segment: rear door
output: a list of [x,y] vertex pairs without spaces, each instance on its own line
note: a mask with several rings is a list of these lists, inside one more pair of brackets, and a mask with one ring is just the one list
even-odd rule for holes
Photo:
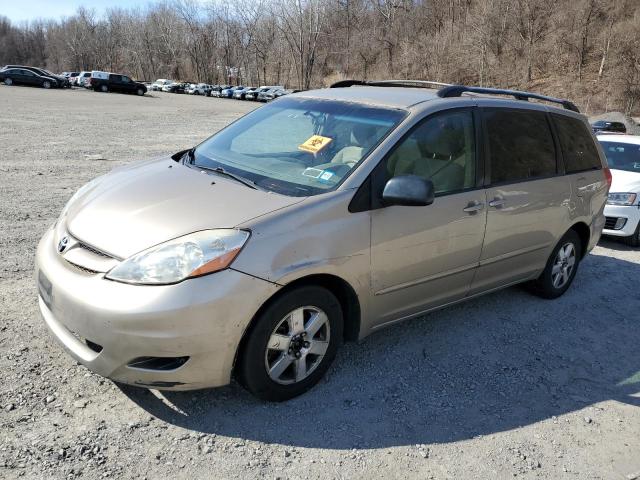
[[22,77],[20,74],[20,70],[16,69],[8,69],[3,72],[5,80],[7,78],[9,78],[15,84],[22,84]]
[[373,291],[372,309],[377,312],[379,324],[389,323],[410,315],[463,298],[468,291],[480,257],[486,221],[485,194],[479,184],[481,177],[478,167],[479,152],[476,146],[479,132],[477,116],[473,109],[457,109],[436,113],[421,121],[401,140],[376,170],[372,178],[374,199],[380,199],[384,185],[389,178],[402,175],[417,175],[433,181],[436,193],[435,203],[427,206],[393,206],[374,209],[371,214],[371,284]]
[[568,207],[571,197],[570,185],[561,168],[557,144],[551,128],[551,120],[547,112],[536,109],[495,108],[482,108],[486,152],[487,190],[487,226],[480,264],[470,292],[472,294],[497,288],[531,278],[544,268],[549,255],[559,237],[568,227]]
[[604,223],[603,209],[607,199],[604,177],[602,170],[602,165],[593,135],[585,122],[572,116],[554,113],[552,117],[558,136],[562,152],[564,167],[576,199],[575,204],[577,216],[584,216],[588,219],[597,218],[600,223]]
[[108,83],[109,81],[109,89],[113,91],[118,92],[122,91],[121,76],[119,75],[113,74],[109,74]]

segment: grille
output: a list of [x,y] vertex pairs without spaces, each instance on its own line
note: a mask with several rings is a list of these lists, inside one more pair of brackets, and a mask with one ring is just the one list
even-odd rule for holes
[[605,226],[604,228],[610,230],[611,230],[615,229],[615,225],[618,219],[618,217],[606,217]]
[[100,272],[81,266],[67,260],[67,262],[75,268],[87,274],[93,275],[98,273]]
[[80,242],[79,243],[79,247],[83,249],[87,250],[96,255],[106,258],[114,258],[109,255],[94,248],[84,243]]

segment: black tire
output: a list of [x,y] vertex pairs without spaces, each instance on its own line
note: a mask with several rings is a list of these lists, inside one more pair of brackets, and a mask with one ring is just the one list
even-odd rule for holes
[[[571,285],[574,279],[578,269],[584,247],[579,236],[575,230],[571,229],[564,235],[553,250],[541,275],[534,281],[530,283],[530,290],[535,294],[543,298],[550,299],[558,298],[566,292]],[[567,274],[567,279],[560,285],[556,286],[554,283],[554,268],[558,263],[560,250],[565,249],[567,245],[572,245],[574,250],[574,256],[575,260],[571,269]]]
[[103,93],[107,93],[109,90],[108,86],[104,84],[100,86],[100,91]]
[[7,86],[11,86],[13,83],[12,79],[10,78],[5,78],[4,83]]
[[52,86],[50,81],[46,80],[42,83],[42,87],[45,89],[50,89],[51,87]]
[[144,91],[142,88],[138,88],[136,91],[136,94],[139,96],[143,96],[145,92]]
[[634,233],[630,236],[626,237],[624,237],[625,242],[630,246],[635,248],[640,247],[640,222],[639,222]]
[[[322,378],[334,359],[343,338],[343,315],[339,302],[331,292],[321,287],[313,286],[303,286],[289,291],[278,297],[264,309],[245,336],[237,361],[235,371],[237,379],[249,392],[259,398],[270,401],[284,401],[300,395],[310,389]],[[291,370],[290,376],[295,376],[298,360],[294,357],[297,347],[292,347],[293,343],[289,343],[278,350],[267,349],[268,342],[278,326],[283,324],[292,312],[303,307],[318,309],[326,314],[329,329],[324,331],[328,338],[328,346],[323,356],[317,357],[311,354],[303,357],[305,367],[316,358],[318,364],[312,364],[309,375],[299,381],[293,379],[286,385],[273,380],[267,370],[270,356],[276,355],[274,363],[282,359],[290,361],[282,372],[283,377]],[[323,333],[319,330],[318,333],[306,338],[316,340],[313,336]],[[295,341],[296,336],[290,338],[291,342]],[[306,322],[311,317],[304,317]],[[305,346],[309,346],[309,342],[305,342]]]

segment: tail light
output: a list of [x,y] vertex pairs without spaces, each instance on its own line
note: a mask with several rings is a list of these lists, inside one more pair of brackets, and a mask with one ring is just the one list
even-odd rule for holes
[[604,168],[605,179],[606,179],[609,188],[610,188],[612,184],[612,176],[611,172],[609,168]]

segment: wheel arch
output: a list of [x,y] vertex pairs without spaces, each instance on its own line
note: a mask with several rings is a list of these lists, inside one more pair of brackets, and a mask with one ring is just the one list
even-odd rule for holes
[[319,286],[325,288],[335,295],[339,302],[343,312],[344,330],[343,336],[345,341],[356,341],[359,337],[361,318],[361,311],[360,302],[356,293],[352,286],[345,280],[335,275],[329,274],[312,274],[292,281],[281,288],[262,304],[245,329],[237,348],[233,364],[234,370],[239,356],[245,347],[246,342],[248,335],[265,309],[269,307],[272,303],[282,295],[294,289],[304,286]]
[[586,255],[589,244],[591,233],[589,226],[581,221],[574,224],[570,229],[575,231],[578,235],[581,241],[581,259]]

